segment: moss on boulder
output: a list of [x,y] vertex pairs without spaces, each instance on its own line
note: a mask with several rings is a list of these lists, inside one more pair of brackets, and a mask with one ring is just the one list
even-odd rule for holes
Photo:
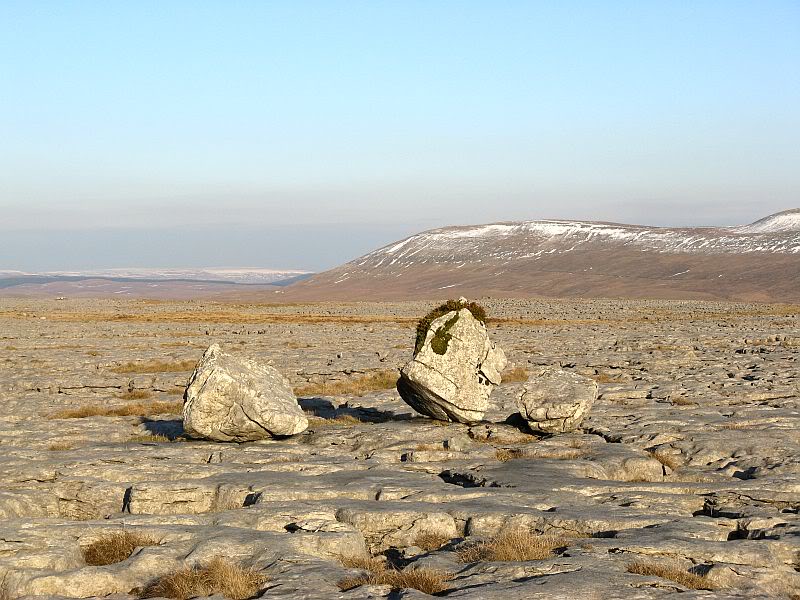
[[[466,301],[462,299],[456,300],[451,299],[430,311],[418,321],[416,332],[416,340],[414,352],[415,356],[423,346],[432,322],[436,319],[450,312],[467,308],[476,319],[486,325],[487,317],[485,309],[477,303]],[[445,326],[436,331],[432,345],[432,349],[438,354],[443,355],[446,351],[451,337],[449,331],[457,320],[458,316],[446,322]]]

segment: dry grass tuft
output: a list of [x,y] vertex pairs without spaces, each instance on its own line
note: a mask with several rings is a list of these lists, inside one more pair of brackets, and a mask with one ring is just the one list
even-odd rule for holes
[[671,404],[677,406],[696,406],[697,402],[681,396],[675,397],[670,399]]
[[337,585],[341,591],[348,591],[363,585],[367,585],[375,583],[376,575],[371,575],[349,576],[340,580]]
[[220,594],[231,600],[246,600],[256,595],[270,578],[252,569],[246,569],[224,558],[214,558],[205,565],[192,568],[186,568],[161,577],[147,585],[140,596],[146,598],[164,597],[176,600],[186,600],[190,598]]
[[705,577],[691,573],[680,568],[655,563],[639,562],[635,562],[628,565],[627,570],[630,573],[647,576],[653,576],[658,577],[672,581],[686,588],[698,590],[713,590],[716,586]]
[[541,560],[553,557],[556,549],[567,545],[567,539],[556,536],[535,534],[522,530],[512,530],[498,535],[490,540],[471,545],[459,550],[458,555],[460,561],[466,563],[489,561],[521,561]]
[[417,568],[402,571],[391,569],[359,576],[347,577],[341,580],[338,584],[341,591],[346,591],[364,585],[387,585],[396,590],[407,589],[415,589],[429,595],[441,593],[448,589],[447,582],[453,578],[452,574],[438,569],[428,568]]
[[589,377],[593,379],[598,383],[617,383],[621,381],[620,376],[616,375],[610,375],[606,373],[598,373]]
[[562,460],[576,460],[588,456],[589,452],[581,448],[567,448],[551,447],[553,448],[541,449],[535,449],[532,453],[532,457],[545,459]]
[[386,561],[379,558],[371,556],[342,556],[337,557],[344,568],[360,569],[375,572],[380,572],[386,570]]
[[432,531],[423,533],[417,536],[414,542],[414,545],[428,552],[438,550],[450,541],[450,537],[439,532]]
[[121,562],[129,558],[137,547],[157,546],[160,542],[147,535],[130,531],[109,533],[82,549],[84,560],[87,565],[94,566],[110,565]]
[[309,428],[318,429],[327,427],[348,426],[352,426],[360,424],[364,422],[351,415],[344,414],[331,419],[327,419],[320,417],[315,417],[313,416],[308,418]]
[[347,380],[340,380],[307,385],[299,387],[294,391],[297,396],[328,395],[352,395],[359,396],[374,391],[394,388],[398,379],[397,370],[378,370],[359,377],[354,377]]
[[528,380],[529,375],[529,371],[522,367],[515,367],[515,368],[507,370],[501,373],[501,381],[507,383],[520,382],[524,382]]
[[130,391],[127,391],[121,394],[119,397],[124,400],[139,400],[146,399],[151,397],[151,392],[146,390],[134,390]]
[[446,583],[453,578],[452,574],[441,570],[428,568],[410,569],[403,571],[387,567],[386,562],[375,557],[340,556],[339,559],[342,565],[347,568],[360,569],[368,572],[368,574],[347,577],[339,581],[338,585],[341,591],[346,591],[362,585],[387,585],[395,589],[415,589],[427,594],[434,594],[442,592],[448,589]]
[[183,361],[175,361],[171,362],[159,361],[135,362],[127,363],[111,369],[112,372],[123,374],[134,373],[159,373],[184,372],[193,370],[197,362],[196,360],[185,360]]
[[298,342],[293,340],[285,341],[285,346],[290,349],[302,349],[311,348],[314,346],[308,343],[302,342]]
[[170,443],[174,440],[162,434],[139,434],[131,437],[129,441],[132,442],[144,443],[149,442],[166,443]]
[[[493,445],[523,445],[532,443],[539,440],[538,436],[520,431],[513,431],[503,432],[487,436],[470,429],[469,434],[470,438],[477,442]],[[443,422],[446,426],[449,422]]]
[[414,449],[416,451],[443,451],[444,449],[443,444],[436,444],[422,443],[416,445]]
[[183,401],[154,401],[146,403],[137,403],[114,407],[89,405],[71,409],[65,409],[48,415],[48,419],[61,419],[84,418],[96,416],[150,416],[164,414],[178,414],[182,412],[183,405]]
[[56,442],[49,445],[47,449],[49,451],[65,451],[70,450],[74,447],[70,443],[66,442]]
[[501,462],[506,462],[510,460],[520,458],[523,456],[523,452],[518,449],[512,449],[500,448],[496,450],[495,455],[496,459]]

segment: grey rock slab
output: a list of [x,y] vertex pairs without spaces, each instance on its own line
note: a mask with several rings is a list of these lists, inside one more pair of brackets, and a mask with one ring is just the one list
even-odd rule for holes
[[588,414],[598,394],[598,384],[593,380],[578,374],[555,368],[544,368],[532,373],[522,387],[518,396],[520,413],[533,431],[548,434],[569,432],[579,427],[584,417]]

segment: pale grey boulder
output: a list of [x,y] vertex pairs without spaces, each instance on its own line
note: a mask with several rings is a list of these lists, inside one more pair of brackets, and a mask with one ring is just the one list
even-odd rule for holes
[[597,397],[598,385],[594,380],[575,373],[552,367],[547,367],[532,373],[524,384],[518,395],[518,402],[520,413],[534,432],[551,434],[569,432],[579,427],[583,419],[589,411]]
[[183,417],[185,433],[191,437],[222,441],[243,442],[297,434],[307,429],[308,420],[300,407],[288,381],[273,367],[223,352],[218,344],[213,344],[206,351],[193,372],[184,395]]
[[456,311],[452,311],[432,321],[423,345],[410,362],[403,367],[397,386],[398,391],[403,400],[419,413],[441,420],[471,423],[481,420],[488,407],[489,397],[494,387],[501,382],[500,373],[508,362],[502,349],[490,341],[485,325],[475,318],[467,308]]

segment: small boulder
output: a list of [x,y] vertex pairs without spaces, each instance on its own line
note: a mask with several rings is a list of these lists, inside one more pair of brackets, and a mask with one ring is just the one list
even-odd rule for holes
[[273,367],[223,352],[218,344],[213,344],[206,351],[193,372],[184,395],[183,419],[185,433],[191,437],[222,441],[242,442],[296,434],[305,430],[308,425],[307,418],[300,407],[288,381]]
[[568,432],[577,428],[597,398],[598,386],[594,380],[575,373],[556,368],[548,367],[531,374],[518,395],[518,402],[520,413],[534,432],[551,434]]
[[411,361],[403,367],[396,387],[403,400],[419,413],[441,420],[471,423],[481,420],[488,406],[488,398],[494,388],[501,380],[500,373],[506,365],[506,358],[503,350],[490,341],[485,325],[473,316],[468,308],[448,312],[432,321],[425,338]]

